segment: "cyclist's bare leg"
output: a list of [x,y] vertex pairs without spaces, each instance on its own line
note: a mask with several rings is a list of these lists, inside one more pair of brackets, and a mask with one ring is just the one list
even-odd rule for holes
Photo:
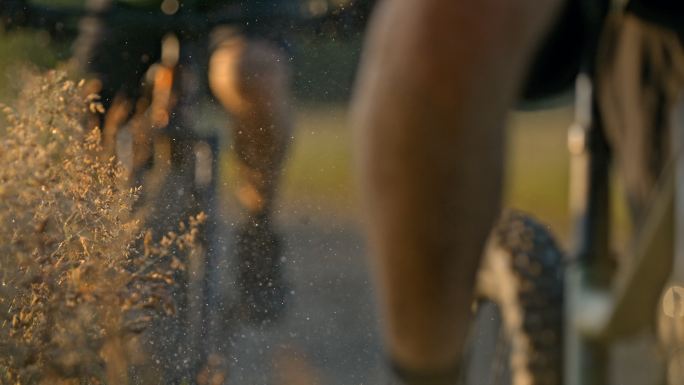
[[250,216],[268,216],[271,210],[292,126],[289,99],[289,69],[281,51],[274,45],[266,41],[252,40],[236,37],[222,44],[211,57],[209,78],[213,93],[234,118],[235,124],[233,131],[234,148],[239,164],[240,186],[237,192],[238,199]]
[[475,275],[482,246],[499,208],[502,167],[503,128],[507,111],[514,102],[528,62],[535,46],[550,22],[560,1],[509,0],[457,1],[424,0],[420,1],[386,1],[377,9],[366,46],[353,109],[365,202],[372,250],[378,274],[390,357],[401,367],[418,372],[436,373],[449,370],[457,365],[467,330]]
[[281,242],[271,223],[272,208],[292,127],[289,100],[289,70],[281,51],[274,44],[261,40],[247,40],[238,36],[223,42],[215,51],[210,59],[209,80],[213,93],[234,118],[233,140],[240,178],[237,196],[247,215],[236,231],[236,250],[241,314],[258,323],[276,320],[283,313],[286,290],[280,265]]

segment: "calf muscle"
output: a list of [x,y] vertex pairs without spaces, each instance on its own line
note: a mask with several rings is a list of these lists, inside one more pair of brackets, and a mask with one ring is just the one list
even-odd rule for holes
[[532,13],[532,1],[486,0],[480,2],[424,0],[419,2],[387,1],[379,6],[365,51],[353,108],[359,163],[370,234],[386,321],[389,353],[401,364],[418,370],[439,370],[453,366],[459,357],[467,326],[474,279],[482,246],[499,207],[503,140],[502,130],[507,110],[515,99],[528,58],[552,14],[553,7]]

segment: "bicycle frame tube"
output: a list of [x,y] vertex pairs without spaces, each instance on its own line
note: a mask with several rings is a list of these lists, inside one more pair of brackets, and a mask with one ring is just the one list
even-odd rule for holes
[[568,143],[572,156],[571,165],[571,208],[575,229],[575,243],[571,263],[567,268],[566,287],[565,384],[570,385],[604,385],[606,380],[606,351],[602,345],[583,332],[582,324],[600,323],[607,309],[605,297],[612,273],[609,267],[609,176],[610,152],[598,118],[598,112],[589,75],[583,74],[578,77],[576,96],[576,120],[569,130]]
[[605,385],[607,354],[604,346],[584,331],[583,325],[602,324],[610,311],[608,289],[612,276],[609,249],[610,219],[609,212],[609,183],[611,155],[602,126],[594,90],[595,60],[597,56],[599,38],[612,1],[577,0],[581,3],[587,37],[582,66],[583,70],[578,77],[576,85],[575,122],[570,128],[568,134],[568,146],[571,154],[570,207],[574,228],[573,243],[570,265],[566,268],[565,291],[565,330],[564,385]]
[[[684,156],[681,155],[684,148],[684,96],[680,96],[674,119],[674,148],[673,152],[676,157],[675,213],[675,234],[681,234],[684,229]],[[674,278],[679,282],[684,282],[684,237],[676,237],[675,242],[675,256],[673,274]]]

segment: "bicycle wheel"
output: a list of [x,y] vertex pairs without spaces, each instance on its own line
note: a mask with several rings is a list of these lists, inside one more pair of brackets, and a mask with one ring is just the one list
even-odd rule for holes
[[563,294],[563,255],[556,243],[545,227],[528,216],[518,212],[510,212],[505,214],[495,229],[488,244],[478,278],[478,299],[476,314],[466,350],[462,383],[470,385],[556,385],[561,383],[562,376]]

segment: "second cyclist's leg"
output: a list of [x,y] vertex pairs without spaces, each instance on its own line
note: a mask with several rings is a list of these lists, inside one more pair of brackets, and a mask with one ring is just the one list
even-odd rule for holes
[[453,383],[469,321],[474,281],[482,246],[499,208],[502,168],[502,130],[507,112],[516,99],[529,59],[538,41],[550,22],[559,1],[516,0],[452,1],[433,0],[409,1],[386,1],[377,9],[366,46],[354,104],[354,118],[371,246],[375,259],[385,320],[388,355],[406,377],[423,378],[432,384]]
[[244,209],[245,217],[237,235],[237,249],[243,304],[250,318],[258,320],[274,319],[283,308],[284,292],[280,268],[280,240],[273,230],[272,219],[273,205],[290,136],[292,124],[289,101],[289,69],[281,51],[276,45],[264,40],[250,40],[240,37],[233,37],[222,42],[212,55],[210,63],[210,83],[213,93],[234,118],[233,137],[234,150],[237,159],[239,176],[238,199]]

